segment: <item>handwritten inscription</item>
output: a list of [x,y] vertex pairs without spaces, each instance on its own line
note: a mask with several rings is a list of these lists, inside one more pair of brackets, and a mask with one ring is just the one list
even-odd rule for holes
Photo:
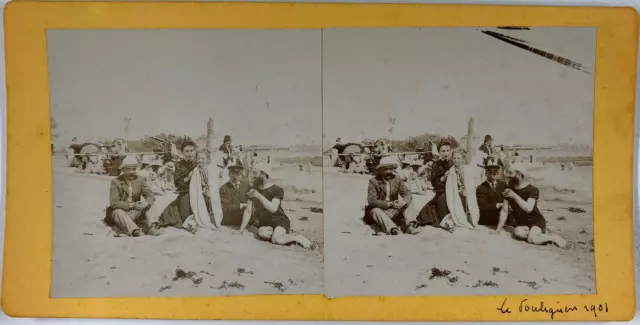
[[557,314],[567,314],[581,312],[593,313],[594,318],[597,318],[600,314],[609,312],[608,303],[600,304],[594,304],[581,306],[571,305],[565,305],[557,301],[555,305],[551,305],[547,304],[543,301],[531,301],[528,299],[523,299],[514,307],[510,306],[507,298],[505,298],[500,307],[495,309],[502,314],[512,314],[513,312],[520,313],[547,313],[553,321]]

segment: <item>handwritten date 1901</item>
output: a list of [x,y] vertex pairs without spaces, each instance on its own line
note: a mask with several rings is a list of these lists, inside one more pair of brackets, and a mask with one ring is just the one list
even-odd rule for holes
[[[547,313],[553,321],[555,318],[556,314],[567,314],[582,311],[583,310],[588,313],[592,313],[594,318],[598,317],[599,313],[609,313],[608,303],[585,305],[580,308],[574,305],[563,305],[556,301],[556,306],[547,306],[543,300],[538,303],[530,303],[528,299],[522,299],[514,311],[521,313]],[[497,310],[502,314],[511,314],[512,311],[508,304],[508,300],[505,298],[501,306]]]

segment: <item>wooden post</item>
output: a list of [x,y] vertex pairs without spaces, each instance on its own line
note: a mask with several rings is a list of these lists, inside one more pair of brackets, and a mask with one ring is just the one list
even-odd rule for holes
[[474,145],[473,141],[475,136],[474,129],[474,119],[470,118],[468,122],[468,128],[466,145],[467,155],[467,163],[471,163],[470,162],[474,153]]
[[212,118],[209,118],[208,122],[207,123],[207,129],[206,146],[209,153],[213,153],[214,145],[214,122]]

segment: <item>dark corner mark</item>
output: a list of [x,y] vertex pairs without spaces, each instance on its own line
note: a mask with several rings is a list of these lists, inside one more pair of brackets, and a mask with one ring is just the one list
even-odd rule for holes
[[527,44],[527,42],[495,32],[486,30],[483,30],[482,33],[522,49],[543,57],[579,71],[583,72],[587,74],[591,74],[582,64],[563,57],[559,56],[553,54],[533,47]]

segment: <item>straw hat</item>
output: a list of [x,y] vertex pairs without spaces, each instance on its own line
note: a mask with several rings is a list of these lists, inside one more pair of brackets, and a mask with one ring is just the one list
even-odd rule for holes
[[259,163],[254,166],[254,169],[259,170],[272,177],[272,171],[271,166],[265,163]]
[[377,167],[376,165],[376,170],[383,168],[385,168],[390,167],[394,169],[398,168],[398,164],[397,159],[391,156],[382,157],[379,163]]
[[130,155],[123,160],[123,161],[119,168],[121,169],[128,168],[138,168],[139,166],[139,165],[135,157]]
[[517,171],[523,174],[525,178],[529,175],[527,166],[521,163],[515,163],[510,165],[510,169],[513,171]]

